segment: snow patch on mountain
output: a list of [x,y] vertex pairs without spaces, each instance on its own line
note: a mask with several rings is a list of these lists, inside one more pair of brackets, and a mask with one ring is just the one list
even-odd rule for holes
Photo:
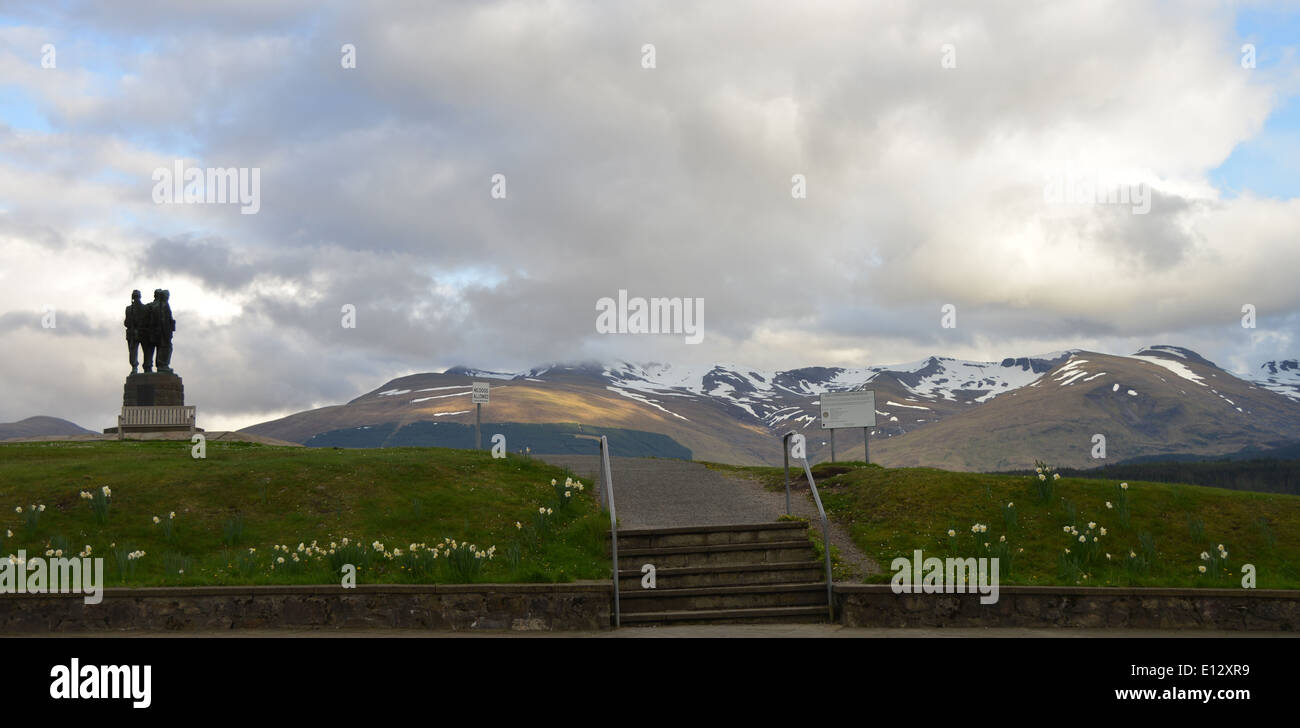
[[1079,379],[1088,375],[1088,371],[1081,366],[1089,360],[1072,357],[1066,364],[1059,368],[1053,380],[1058,382],[1060,386],[1067,386]]
[[652,400],[639,393],[628,391],[617,387],[607,386],[606,389],[613,391],[621,395],[650,406],[684,421],[690,421],[686,418],[663,407],[654,400]]
[[899,407],[903,407],[913,409],[917,409],[929,411],[931,408],[922,406],[910,405],[903,404],[899,403],[890,400],[886,402],[886,405],[890,405]]
[[412,399],[409,403],[413,404],[438,399],[444,398],[464,396],[471,394],[472,393],[468,391],[454,393],[441,395],[436,395],[425,397]]
[[457,366],[446,370],[442,373],[450,375],[459,375],[477,378],[496,379],[507,380],[524,376],[524,373],[497,372],[469,368],[461,366]]
[[1300,359],[1270,361],[1266,362],[1251,372],[1242,375],[1260,387],[1300,401]]
[[1135,354],[1127,358],[1141,360],[1162,367],[1182,378],[1195,383],[1201,386],[1209,386],[1186,365],[1169,359],[1156,356],[1150,356]]

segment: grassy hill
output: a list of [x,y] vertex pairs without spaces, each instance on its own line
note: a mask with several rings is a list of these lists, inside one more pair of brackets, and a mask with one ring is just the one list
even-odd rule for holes
[[[1187,485],[1129,481],[1123,490],[1120,481],[1073,478],[1039,481],[1037,477],[953,472],[924,468],[888,469],[859,462],[816,465],[814,474],[830,517],[845,527],[857,546],[888,570],[871,580],[888,582],[890,561],[920,548],[928,558],[1001,556],[1001,584],[1073,584],[1103,586],[1241,587],[1242,564],[1254,564],[1258,588],[1300,588],[1300,496],[1242,492]],[[784,486],[779,468],[714,466],[751,473],[775,488]],[[792,484],[806,491],[802,472],[792,470]],[[1044,499],[1038,487],[1050,483],[1053,491]],[[1099,539],[1081,547],[1077,536]],[[971,530],[977,523],[988,527],[977,536]],[[1217,559],[1220,543],[1229,556]]]
[[95,434],[93,432],[64,419],[46,416],[33,416],[16,422],[0,423],[0,440],[15,438],[65,435]]
[[[485,452],[420,448],[361,450],[273,447],[244,443],[208,443],[206,460],[191,459],[188,442],[121,442],[0,444],[0,558],[24,549],[31,558],[54,548],[74,557],[89,544],[92,556],[104,558],[107,585],[150,585],[339,583],[341,563],[358,564],[357,582],[562,581],[610,577],[605,545],[608,519],[600,513],[591,484],[571,491],[570,504],[562,507],[564,471],[539,461],[514,456],[494,460]],[[93,503],[79,494],[101,492],[105,486],[111,492],[106,521],[99,522]],[[483,551],[496,546],[491,559],[467,557],[467,543]],[[32,505],[44,506],[32,524]],[[146,555],[135,560],[126,556],[141,549]],[[454,555],[445,539],[455,539]]]
[[1268,459],[1261,458],[1248,460],[1203,460],[1183,462],[1169,461],[1157,461],[1114,464],[1092,469],[1061,468],[1062,476],[1116,480],[1140,480],[1165,483],[1182,483],[1227,489],[1300,495],[1300,460]]

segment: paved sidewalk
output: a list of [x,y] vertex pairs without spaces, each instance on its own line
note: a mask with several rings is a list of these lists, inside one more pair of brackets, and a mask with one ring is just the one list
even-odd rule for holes
[[[784,512],[783,495],[780,507],[756,484],[724,476],[700,464],[681,460],[615,457],[611,459],[616,511],[621,527],[661,527],[771,522]],[[568,468],[588,482],[596,482],[599,457],[580,455],[545,455],[539,457],[549,463]]]

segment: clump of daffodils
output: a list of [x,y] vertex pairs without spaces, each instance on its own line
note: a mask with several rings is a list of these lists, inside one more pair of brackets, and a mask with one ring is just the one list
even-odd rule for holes
[[1065,547],[1061,560],[1061,568],[1063,573],[1078,580],[1090,579],[1090,568],[1095,564],[1102,563],[1103,558],[1109,562],[1111,555],[1101,550],[1100,538],[1107,536],[1107,529],[1094,521],[1088,521],[1081,530],[1077,525],[1062,525],[1062,532],[1066,534],[1074,548]]
[[446,562],[454,578],[463,583],[470,583],[474,581],[482,570],[486,562],[494,558],[497,547],[492,546],[485,550],[480,549],[473,543],[462,543],[446,552]]
[[571,477],[566,477],[562,485],[557,479],[551,479],[551,485],[555,494],[556,500],[561,508],[567,508],[572,501],[574,495],[583,491],[584,486],[580,482],[575,480]]
[[101,524],[105,523],[107,519],[112,491],[108,486],[104,486],[91,492],[85,491],[80,492],[79,497],[84,500],[88,501],[95,515],[97,522]]
[[1212,573],[1215,578],[1221,577],[1226,570],[1225,563],[1228,556],[1228,552],[1222,543],[1216,545],[1214,555],[1206,551],[1201,552],[1200,557],[1203,562],[1208,562],[1208,566],[1205,564],[1198,565],[1198,571],[1203,574],[1208,572]]
[[40,516],[45,510],[45,504],[31,504],[25,509],[21,506],[15,507],[15,512],[23,517],[26,527],[30,530],[34,530],[38,527]]
[[1054,482],[1059,480],[1059,474],[1055,472],[1054,468],[1041,461],[1036,461],[1035,470],[1037,481],[1036,485],[1040,502],[1044,504],[1048,504],[1052,502],[1053,498]]

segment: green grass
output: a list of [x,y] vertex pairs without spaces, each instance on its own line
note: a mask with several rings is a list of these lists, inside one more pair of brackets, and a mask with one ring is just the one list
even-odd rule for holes
[[[610,566],[606,551],[608,520],[600,511],[590,482],[566,510],[558,504],[550,479],[564,480],[566,472],[538,461],[515,456],[493,460],[487,452],[425,448],[358,450],[274,447],[242,443],[208,442],[206,460],[191,459],[189,442],[127,442],[0,444],[0,558],[26,549],[28,557],[43,556],[48,548],[63,548],[65,558],[91,545],[93,556],[104,557],[108,586],[122,584],[116,553],[144,550],[126,584],[134,586],[236,584],[337,584],[342,577],[325,554],[293,568],[271,569],[275,545],[286,545],[291,553],[314,540],[324,549],[346,537],[355,544],[383,543],[388,552],[420,542],[431,546],[449,539],[498,549],[475,580],[485,582],[547,582],[610,578]],[[456,580],[445,559],[429,561],[430,569],[411,569],[409,559],[376,557],[357,570],[357,583],[448,583]],[[106,487],[113,493],[106,523],[98,524],[91,503],[78,494]],[[34,533],[14,508],[45,504]],[[534,525],[539,506],[554,510],[543,534]],[[170,541],[153,518],[167,519],[175,511]]]
[[[952,472],[926,468],[888,468],[841,462],[818,464],[813,469],[828,516],[846,528],[857,546],[886,570],[868,580],[885,583],[890,577],[889,565],[895,557],[912,557],[915,548],[937,558],[993,556],[1001,535],[1015,554],[1012,574],[1000,573],[1002,584],[1197,587],[1241,587],[1241,566],[1248,562],[1256,568],[1257,588],[1300,588],[1300,496],[1222,490],[1199,486],[1128,481],[1129,524],[1123,526],[1118,511],[1119,481],[1067,478],[1056,481],[1051,502],[1041,503],[1034,477]],[[1063,526],[1074,525],[1082,534],[1090,521],[1107,529],[1107,535],[1099,536],[1097,561],[1078,572],[1061,564],[1067,546],[1078,556],[1077,537],[1063,533]],[[709,465],[714,468],[746,474],[774,488],[783,488],[782,468]],[[1202,551],[1214,556],[1220,543],[1230,554],[1216,575],[1213,562],[1200,559]],[[801,469],[791,469],[792,484],[799,487],[805,480]],[[977,540],[969,529],[976,523],[988,526]],[[1014,503],[1014,526],[1003,512],[1008,503]],[[1077,514],[1078,524],[1068,523],[1071,509]],[[1138,554],[1139,560],[1127,563],[1130,552]]]

